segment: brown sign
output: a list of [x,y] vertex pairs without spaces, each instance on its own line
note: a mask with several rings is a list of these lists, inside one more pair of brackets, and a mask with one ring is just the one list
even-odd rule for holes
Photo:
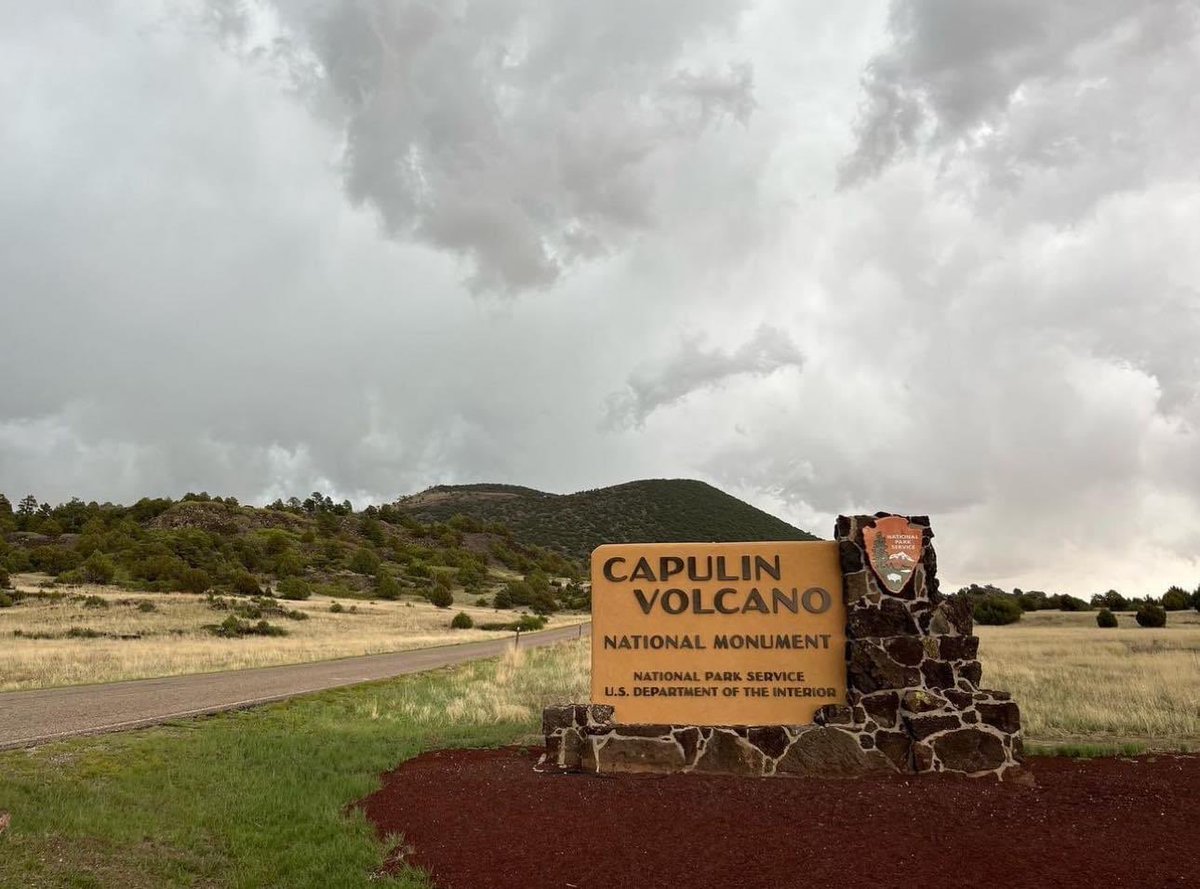
[[592,702],[613,705],[617,722],[716,725],[806,724],[819,706],[846,700],[845,613],[837,543],[788,541],[765,543],[658,544],[605,545],[592,554]]
[[923,528],[910,524],[907,519],[897,516],[889,516],[876,520],[873,527],[864,529],[864,540],[870,564],[880,581],[893,593],[898,593],[906,586],[922,556],[923,548]]

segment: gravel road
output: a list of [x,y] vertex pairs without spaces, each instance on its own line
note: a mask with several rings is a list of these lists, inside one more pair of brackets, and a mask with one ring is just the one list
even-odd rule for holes
[[[322,690],[428,670],[482,658],[495,657],[514,644],[513,635],[503,639],[293,665],[49,689],[0,693],[0,749],[32,746],[67,737],[143,727],[175,719],[249,707]],[[520,648],[531,648],[577,638],[589,632],[590,624],[522,634]]]

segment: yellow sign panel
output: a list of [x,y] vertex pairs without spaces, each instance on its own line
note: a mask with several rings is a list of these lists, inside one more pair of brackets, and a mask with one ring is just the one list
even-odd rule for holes
[[836,542],[788,542],[604,545],[592,554],[592,702],[613,705],[617,722],[716,725],[807,724],[820,706],[846,701],[845,622],[841,572]]

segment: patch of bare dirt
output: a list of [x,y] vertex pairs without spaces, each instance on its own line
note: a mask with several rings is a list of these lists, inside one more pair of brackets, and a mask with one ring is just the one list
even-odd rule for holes
[[537,750],[508,749],[483,751],[441,751],[414,758],[385,776],[382,789],[360,803],[381,837],[402,834],[408,862],[431,873],[439,889],[608,889],[687,886],[691,889],[753,889],[855,885],[894,889],[924,886],[963,889],[1046,889],[1085,886],[1149,889],[1199,887],[1194,831],[1200,811],[1200,757],[1167,755],[1086,760],[1035,757],[1029,764],[1037,786],[958,778],[897,776],[858,780],[808,779],[741,779],[695,775],[598,777],[534,772]]

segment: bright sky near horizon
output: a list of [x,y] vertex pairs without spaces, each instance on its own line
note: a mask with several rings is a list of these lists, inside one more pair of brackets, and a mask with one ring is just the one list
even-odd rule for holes
[[644,477],[698,477],[826,537],[838,512],[889,510],[933,515],[944,579],[1088,594],[1112,587],[1137,595],[1200,582],[1200,111],[1200,11],[1192,0],[902,0],[848,4],[711,0],[303,0],[0,0],[0,492],[121,501],[202,489],[260,502],[319,489],[361,505],[436,484],[488,480],[565,492]]

